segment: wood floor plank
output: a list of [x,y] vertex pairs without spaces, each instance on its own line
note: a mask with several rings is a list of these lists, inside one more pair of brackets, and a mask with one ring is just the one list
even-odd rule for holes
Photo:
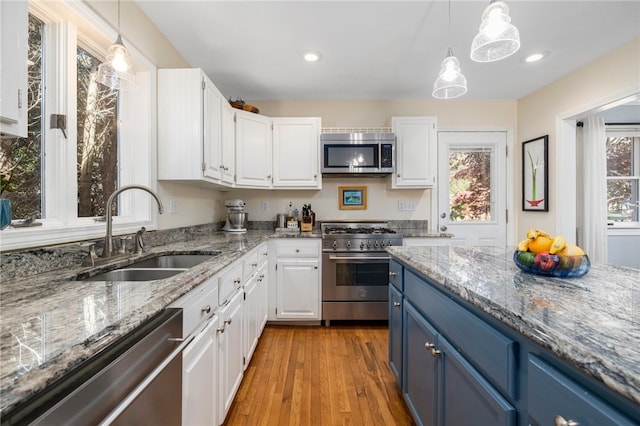
[[268,426],[317,426],[414,425],[395,380],[388,366],[387,349],[388,332],[385,324],[373,323],[348,323],[334,322],[330,327],[269,325],[265,328],[224,425],[229,426],[253,425]]

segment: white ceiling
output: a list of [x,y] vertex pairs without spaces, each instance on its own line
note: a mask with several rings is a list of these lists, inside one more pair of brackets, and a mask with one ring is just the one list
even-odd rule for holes
[[[502,61],[482,64],[473,62],[468,56],[471,42],[479,27],[482,12],[490,1],[452,0],[451,5],[451,37],[448,30],[448,2],[428,0],[416,1],[299,1],[135,0],[139,6],[192,66],[202,68],[225,96],[252,100],[331,99],[430,99],[433,83],[450,45],[460,62],[470,88],[464,98],[489,99],[518,99],[640,36],[640,1],[545,1],[507,0],[513,24],[520,30],[521,48],[517,53]],[[309,49],[321,51],[324,59],[314,64],[303,63],[302,52]],[[549,52],[548,58],[534,64],[524,64],[525,55],[542,50]]]

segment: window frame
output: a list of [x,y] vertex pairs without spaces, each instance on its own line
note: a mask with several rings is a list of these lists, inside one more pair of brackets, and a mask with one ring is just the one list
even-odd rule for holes
[[[611,137],[630,137],[634,138],[633,157],[632,161],[633,175],[629,177],[638,181],[638,186],[640,186],[640,127],[619,126],[613,125],[607,125],[606,132],[607,141]],[[632,222],[608,222],[608,235],[640,235],[640,221]],[[609,177],[607,169],[607,182],[616,179],[620,177],[613,178]]]
[[[77,141],[76,54],[78,44],[104,59],[108,46],[117,38],[117,31],[86,4],[74,1],[54,2],[29,1],[29,11],[44,22],[44,95],[43,114],[44,118],[43,140],[43,194],[42,208],[46,219],[40,219],[42,226],[27,228],[8,228],[2,231],[0,251],[12,250],[104,238],[106,225],[94,218],[77,218],[76,144],[69,141]],[[135,91],[120,93],[118,130],[120,151],[119,173],[119,186],[135,183],[156,189],[156,142],[157,138],[156,107],[157,67],[127,40],[122,39],[134,62],[137,87]],[[113,217],[113,235],[133,233],[143,226],[150,231],[158,228],[158,210],[155,200],[143,191],[126,191],[118,197],[119,214]],[[47,118],[53,113],[67,115],[67,140],[59,129],[50,129]]]

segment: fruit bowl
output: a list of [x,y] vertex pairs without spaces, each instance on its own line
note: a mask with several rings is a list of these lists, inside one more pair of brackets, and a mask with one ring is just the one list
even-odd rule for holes
[[590,269],[590,262],[587,255],[553,255],[546,253],[537,253],[516,250],[513,257],[515,265],[522,270],[529,273],[544,276],[566,278],[580,277],[586,274]]

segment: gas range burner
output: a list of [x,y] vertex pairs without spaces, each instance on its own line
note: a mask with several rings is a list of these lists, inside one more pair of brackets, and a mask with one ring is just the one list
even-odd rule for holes
[[397,232],[387,228],[361,227],[329,227],[325,228],[323,232],[328,235],[345,234],[393,234]]
[[391,229],[389,229],[387,223],[383,221],[371,221],[369,222],[325,222],[321,223],[323,246],[323,251],[342,252],[367,252],[384,251],[385,247],[402,245],[402,235]]

